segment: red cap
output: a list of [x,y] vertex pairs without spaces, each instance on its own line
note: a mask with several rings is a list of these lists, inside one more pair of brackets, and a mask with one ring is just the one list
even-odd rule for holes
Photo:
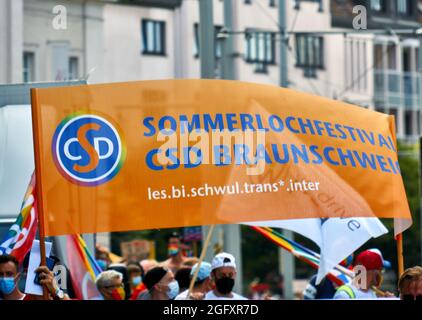
[[365,250],[358,255],[355,262],[355,265],[362,265],[368,270],[382,270],[383,268],[383,262],[382,257],[378,254],[374,252],[369,250]]
[[252,286],[252,290],[258,292],[264,292],[268,290],[269,290],[269,286],[268,284],[260,283],[262,284],[258,283]]

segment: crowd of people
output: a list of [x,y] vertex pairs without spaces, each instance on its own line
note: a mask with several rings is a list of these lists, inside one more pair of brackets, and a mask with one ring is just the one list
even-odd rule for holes
[[[234,288],[237,280],[237,269],[235,256],[225,252],[215,255],[211,262],[185,257],[181,249],[181,237],[175,233],[168,238],[168,259],[160,263],[150,259],[125,263],[112,263],[108,253],[99,251],[96,256],[98,264],[104,271],[99,274],[95,284],[100,295],[99,299],[110,300],[244,300],[261,300],[280,299],[279,295],[271,293],[268,284],[255,281],[250,285],[247,297],[235,292]],[[320,283],[316,285],[316,276],[312,277],[303,294],[303,299],[365,299],[394,298],[393,293],[380,291],[384,269],[390,267],[388,262],[384,260],[380,251],[376,249],[362,251],[355,259],[351,256],[342,263],[345,268],[363,267],[365,271],[364,283],[353,281],[340,286],[327,277]],[[23,293],[18,286],[23,275],[19,270],[19,263],[12,255],[0,255],[0,300],[27,300],[43,298]],[[408,269],[401,275],[398,284],[399,298],[405,300],[422,300],[422,267],[417,266]],[[40,266],[36,271],[46,294],[50,299],[59,300],[66,300],[75,298],[61,290],[52,272],[46,266]]]
[[[199,259],[184,256],[181,247],[181,238],[179,234],[173,232],[168,239],[168,259],[160,263],[154,260],[147,259],[136,263],[129,263],[125,270],[130,289],[125,291],[125,275],[116,271],[116,264],[110,264],[110,259],[99,256],[104,262],[105,271],[98,276],[96,283],[98,289],[104,299],[120,300],[129,297],[130,300],[240,300],[246,300],[246,298],[233,291],[237,274],[235,257],[228,253],[220,253],[215,256],[211,263],[204,261],[199,264]],[[190,289],[191,282],[195,276],[195,281]]]

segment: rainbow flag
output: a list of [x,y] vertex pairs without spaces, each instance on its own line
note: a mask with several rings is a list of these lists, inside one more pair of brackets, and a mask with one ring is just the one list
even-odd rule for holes
[[[285,237],[281,234],[273,229],[268,227],[261,227],[251,226],[251,228],[282,248],[293,254],[297,258],[302,261],[317,269],[319,268],[320,260],[320,255],[296,242]],[[349,282],[353,275],[351,271],[339,265],[335,267],[335,269],[329,272],[327,276],[332,282],[339,286],[343,285]]]
[[95,282],[97,277],[102,271],[98,264],[97,264],[93,255],[89,250],[83,238],[79,234],[67,235],[67,250],[66,248],[68,265],[70,272],[73,287],[77,299],[82,300],[100,299],[101,296],[96,287]]
[[38,224],[38,217],[36,207],[35,184],[35,173],[33,173],[23,201],[19,215],[14,223],[10,228],[0,243],[0,255],[7,254],[15,256],[21,264],[26,256],[31,249],[33,241],[36,235]]

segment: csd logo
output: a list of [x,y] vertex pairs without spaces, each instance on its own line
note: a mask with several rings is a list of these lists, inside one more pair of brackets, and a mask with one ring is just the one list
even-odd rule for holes
[[121,168],[125,157],[125,149],[123,145],[119,134],[115,127],[108,121],[102,117],[91,114],[75,114],[64,119],[55,132],[52,145],[52,152],[57,167],[64,177],[75,183],[80,185],[91,186],[102,184],[113,178]]

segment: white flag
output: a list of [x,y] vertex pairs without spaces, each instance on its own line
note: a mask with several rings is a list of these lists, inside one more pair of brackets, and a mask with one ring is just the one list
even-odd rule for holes
[[286,220],[268,221],[244,223],[248,225],[287,229],[298,233],[314,241],[320,248],[320,265],[318,271],[317,284],[337,265],[360,247],[370,239],[378,237],[388,232],[388,231],[378,218],[329,218],[325,219],[308,219]]
[[410,217],[410,219],[395,218],[394,221],[394,235],[396,239],[399,234],[400,234],[411,227],[413,223],[413,221]]

